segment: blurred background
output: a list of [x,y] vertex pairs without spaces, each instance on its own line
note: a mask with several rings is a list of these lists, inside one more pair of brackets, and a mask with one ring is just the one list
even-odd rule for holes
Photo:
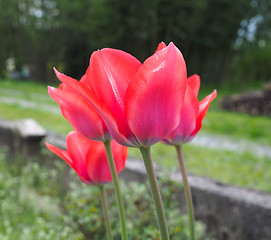
[[[73,128],[62,116],[58,106],[48,95],[46,85],[58,86],[59,82],[53,71],[53,67],[66,74],[78,79],[85,73],[92,52],[105,47],[121,49],[130,53],[142,61],[154,53],[159,42],[163,41],[167,44],[172,41],[182,52],[187,64],[188,76],[196,73],[200,75],[202,83],[198,98],[200,100],[216,88],[219,96],[212,102],[201,131],[191,144],[185,145],[188,169],[193,173],[215,178],[220,181],[271,192],[271,82],[271,10],[271,0],[142,0],[132,1],[110,0],[79,0],[75,1],[61,0],[0,0],[0,118],[10,120],[30,118],[34,119],[47,130],[66,134]],[[154,158],[167,169],[176,170],[176,153],[159,144],[153,148]],[[128,151],[130,156],[140,158],[137,151],[132,149]],[[238,98],[229,95],[237,94]]]
[[52,71],[53,66],[75,78],[79,78],[85,73],[92,51],[106,47],[117,48],[128,52],[143,61],[154,52],[159,42],[163,41],[167,44],[172,41],[183,52],[188,68],[188,75],[199,74],[204,82],[210,86],[224,86],[237,87],[241,85],[265,82],[271,79],[271,0],[265,0],[191,0],[139,0],[135,1],[105,0],[72,1],[66,0],[0,0],[0,76],[12,78],[29,78],[41,82],[56,81]]
[[[65,136],[72,128],[60,113],[59,106],[49,97],[46,85],[56,86],[60,83],[53,71],[53,67],[78,80],[86,71],[92,52],[107,47],[121,49],[130,53],[143,62],[148,57],[152,55],[162,40],[167,44],[172,41],[182,52],[186,61],[189,76],[196,73],[200,75],[202,83],[199,95],[199,100],[211,93],[215,87],[218,91],[218,96],[211,106],[203,122],[202,130],[192,142],[184,146],[184,154],[188,173],[205,176],[219,182],[271,193],[271,82],[271,20],[271,0],[130,0],[0,0],[0,176],[0,226],[0,240],[35,240],[67,240],[104,239],[104,231],[97,189],[81,185],[74,173],[71,179],[71,188],[68,192],[60,183],[66,181],[67,165],[63,160],[49,154],[47,149],[42,149],[41,154],[32,159],[21,155],[10,157],[7,152],[15,153],[12,149],[4,148],[5,144],[20,146],[17,141],[9,141],[5,131],[19,119],[33,119],[58,140],[60,134],[64,143]],[[149,239],[158,236],[155,217],[151,208],[150,196],[146,186],[136,184],[130,188],[123,188],[127,210],[129,233],[133,240]],[[173,185],[162,189],[166,202],[166,211],[169,215],[172,239],[188,239],[187,220],[176,207],[179,203],[172,198],[177,191]],[[159,143],[152,148],[153,159],[166,172],[179,170],[174,148]],[[214,238],[206,237],[204,223],[196,227],[198,240],[209,240]],[[117,216],[111,184],[107,188],[113,216]],[[138,149],[129,149],[129,157],[141,159]],[[253,223],[250,219],[260,219],[258,214],[243,218]],[[116,239],[120,239],[118,228],[114,227]],[[235,233],[241,227],[237,224],[233,224]],[[223,239],[234,239],[225,237],[225,231],[221,228]],[[119,218],[115,217],[113,225],[117,226]],[[246,229],[253,229],[255,226],[246,225]],[[10,136],[18,136],[18,129],[14,127],[16,134]],[[238,98],[228,95],[238,94]],[[142,225],[146,231],[142,234]],[[46,147],[43,141],[41,146]],[[249,94],[243,92],[249,90]]]

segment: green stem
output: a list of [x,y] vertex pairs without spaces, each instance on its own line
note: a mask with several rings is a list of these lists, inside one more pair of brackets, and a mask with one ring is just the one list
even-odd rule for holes
[[176,145],[176,152],[177,150],[178,159],[182,175],[184,187],[185,195],[188,211],[189,216],[190,234],[190,240],[194,240],[195,239],[194,220],[194,212],[192,198],[190,187],[188,181],[185,165],[184,160],[183,153],[181,145]]
[[100,194],[101,200],[103,211],[105,222],[106,229],[107,235],[107,239],[109,240],[113,240],[112,235],[110,222],[109,217],[107,205],[105,194],[104,186],[103,185],[99,185],[100,190]]
[[169,240],[169,237],[167,224],[164,209],[157,179],[155,175],[154,169],[152,161],[150,147],[141,147],[140,149],[144,162],[149,181],[151,189],[153,200],[155,205],[156,213],[160,230],[161,240]]
[[108,161],[111,174],[115,190],[118,207],[119,211],[119,215],[121,224],[122,234],[122,240],[128,240],[128,236],[127,232],[126,221],[123,203],[121,195],[120,189],[117,172],[115,164],[113,157],[111,146],[111,142],[109,141],[105,141],[104,144]]

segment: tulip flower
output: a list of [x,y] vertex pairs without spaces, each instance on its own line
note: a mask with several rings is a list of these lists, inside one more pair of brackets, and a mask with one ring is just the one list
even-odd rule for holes
[[[110,142],[111,140],[111,136],[103,120],[90,103],[81,95],[76,92],[73,88],[63,83],[59,85],[59,89],[51,87],[48,87],[48,91],[50,96],[59,104],[61,111],[63,115],[70,123],[75,129],[86,137],[90,139],[99,141],[103,142],[105,148],[111,174],[112,175],[118,204],[122,228],[122,232],[123,240],[128,239],[126,227],[126,223],[124,213],[124,208],[121,196],[120,189],[118,181],[117,170],[113,159],[111,146]],[[100,165],[102,171],[108,170],[107,165]],[[84,75],[79,82],[83,82],[86,75]],[[75,79],[69,78],[73,80],[77,82]],[[84,167],[83,165],[81,171]]]
[[[46,145],[50,151],[51,151],[67,162],[68,165],[75,171],[82,181],[88,184],[102,184],[110,182],[112,179],[106,154],[104,146],[102,142],[90,140],[79,133],[75,131],[71,131],[66,137],[67,151],[63,150],[52,145],[48,143]],[[120,145],[113,140],[111,143],[113,155],[114,156],[117,172],[118,173],[124,169],[128,151],[126,147]]]
[[215,99],[217,94],[216,89],[209,95],[199,102],[198,101],[197,96],[199,91],[200,85],[200,78],[197,74],[192,76],[187,79],[187,86],[184,103],[182,109],[181,113],[180,122],[176,129],[173,130],[163,141],[168,144],[173,145],[177,145],[186,143],[191,141],[196,135],[200,131],[202,124],[202,122],[208,110],[210,103]]
[[[45,144],[51,151],[67,162],[68,165],[71,166],[83,182],[87,184],[98,184],[100,188],[101,200],[104,214],[108,240],[112,240],[112,235],[109,218],[104,188],[101,184],[107,183],[112,180],[111,171],[109,166],[110,164],[107,159],[107,154],[103,143],[98,141],[94,141],[87,138],[75,131],[71,131],[67,136],[66,141],[67,147],[67,151],[63,150],[52,145],[48,143]],[[124,169],[128,151],[127,147],[122,146],[113,140],[111,143],[115,164],[115,172],[119,173],[120,171]],[[112,175],[115,173],[113,171]]]
[[[178,48],[171,42],[167,47],[164,43],[160,43],[156,51],[152,56],[145,60],[143,64],[129,54],[120,50],[106,48],[93,53],[90,59],[90,63],[85,76],[79,82],[54,70],[57,76],[62,83],[71,91],[81,97],[82,101],[87,102],[94,107],[105,123],[112,137],[120,144],[126,146],[138,147],[142,154],[144,161],[153,195],[162,240],[169,240],[164,210],[158,185],[153,168],[150,152],[150,146],[164,139],[172,130],[176,128],[180,121],[180,114],[184,99],[187,82],[186,64],[182,55]],[[80,132],[87,136],[83,131]]]
[[202,121],[207,113],[210,103],[215,99],[217,94],[215,90],[209,95],[199,102],[197,96],[199,91],[200,85],[200,78],[197,74],[192,76],[187,79],[187,85],[184,102],[181,113],[181,119],[179,124],[177,128],[172,131],[163,141],[164,143],[175,146],[182,175],[187,206],[188,210],[190,226],[190,239],[193,240],[195,239],[194,226],[194,214],[192,198],[190,187],[188,181],[181,145],[185,143],[190,142],[200,130],[202,125]]
[[181,53],[175,45],[171,43],[167,46],[162,42],[158,47],[157,51],[142,64],[135,58],[129,54],[120,50],[106,48],[93,53],[90,59],[90,64],[85,77],[79,82],[54,70],[59,80],[79,95],[86,101],[92,105],[103,119],[110,133],[115,140],[121,144],[126,146],[141,147],[148,147],[160,141],[168,135],[172,130],[176,128],[180,120],[180,113],[184,98],[186,86],[186,67],[185,62]]

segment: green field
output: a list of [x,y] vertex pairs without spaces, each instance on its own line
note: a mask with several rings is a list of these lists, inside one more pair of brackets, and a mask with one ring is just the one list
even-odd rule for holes
[[[184,148],[188,171],[192,173],[198,174],[214,178],[223,182],[262,190],[271,192],[271,163],[270,158],[257,156],[250,153],[226,150],[224,149],[209,149],[190,144],[186,144]],[[58,105],[49,97],[46,85],[28,82],[9,80],[2,80],[0,83],[0,117],[6,119],[14,119],[33,118],[46,129],[62,133],[66,133],[72,129],[68,122],[63,118],[58,109]],[[256,144],[263,144],[271,147],[271,118],[250,116],[245,114],[225,112],[219,109],[219,101],[228,91],[218,88],[218,97],[212,105],[209,112],[204,120],[202,129],[200,134],[205,134],[218,135],[237,142],[244,139]],[[174,170],[178,169],[174,148],[162,144],[158,144],[153,147],[153,157],[155,162],[161,164],[167,169]],[[130,156],[140,158],[138,149],[129,149]],[[200,95],[203,97],[213,89],[202,91]]]

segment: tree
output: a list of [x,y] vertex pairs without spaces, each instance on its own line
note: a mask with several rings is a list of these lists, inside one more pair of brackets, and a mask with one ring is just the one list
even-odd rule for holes
[[[255,16],[259,16],[263,19],[258,22],[255,40],[266,40],[270,33],[269,20],[270,1],[266,0],[219,0],[140,0],[134,1],[112,0],[90,0],[86,1],[52,0],[1,0],[0,5],[0,73],[4,68],[5,60],[11,56],[16,56],[18,66],[26,63],[32,66],[32,77],[43,82],[52,79],[52,66],[58,66],[60,70],[75,78],[80,78],[87,68],[90,56],[93,51],[106,47],[118,48],[128,52],[143,61],[154,52],[159,42],[164,41],[168,44],[171,40],[180,48],[186,60],[189,75],[198,73],[204,81],[212,83],[221,82],[226,77],[234,57],[242,53],[242,49],[236,47],[242,32],[245,37],[248,32],[250,23]],[[244,36],[241,41],[246,41]]]

